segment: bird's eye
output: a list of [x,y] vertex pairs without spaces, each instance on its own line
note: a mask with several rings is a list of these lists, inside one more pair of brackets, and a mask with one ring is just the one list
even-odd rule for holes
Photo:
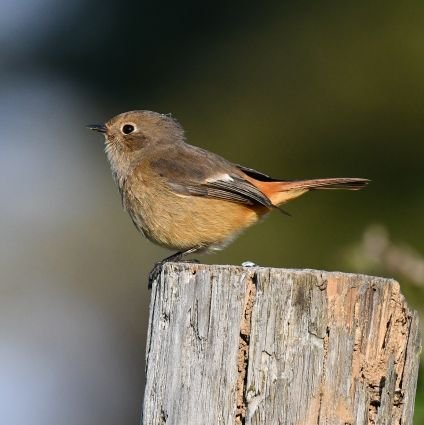
[[125,134],[129,134],[133,132],[135,129],[135,127],[131,124],[125,124],[122,128],[122,132]]

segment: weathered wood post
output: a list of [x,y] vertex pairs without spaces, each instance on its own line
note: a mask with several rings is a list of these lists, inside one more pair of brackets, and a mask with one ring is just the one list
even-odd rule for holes
[[412,424],[420,346],[417,314],[409,309],[396,281],[377,277],[310,270],[292,270],[255,267],[215,266],[170,263],[165,266],[159,282],[154,283],[151,296],[149,332],[146,354],[147,377],[142,425],[217,425],[221,424],[308,425]]

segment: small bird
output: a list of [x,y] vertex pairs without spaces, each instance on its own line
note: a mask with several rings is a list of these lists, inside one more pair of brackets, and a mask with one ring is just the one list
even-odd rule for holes
[[168,261],[181,261],[185,255],[199,251],[218,250],[223,248],[245,229],[257,222],[260,218],[288,201],[298,197],[313,189],[340,189],[357,190],[363,188],[370,180],[362,178],[330,178],[295,180],[276,179],[256,170],[231,162],[218,155],[186,143],[183,127],[171,115],[142,110],[136,110],[117,115],[104,124],[88,125],[89,129],[105,134],[105,150],[114,179],[120,191],[123,207],[129,214],[136,228],[151,241],[178,252],[155,264],[149,276],[149,287],[160,272],[163,264]]

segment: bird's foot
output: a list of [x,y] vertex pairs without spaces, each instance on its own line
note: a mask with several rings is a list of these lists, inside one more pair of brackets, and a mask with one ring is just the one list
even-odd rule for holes
[[162,271],[163,265],[168,262],[187,263],[196,263],[196,264],[200,263],[200,261],[196,259],[183,259],[179,256],[174,255],[156,263],[155,264],[152,270],[150,271],[148,279],[148,289],[152,289],[153,282],[159,277]]
[[176,262],[181,263],[189,263],[200,264],[200,261],[197,259],[183,259]]

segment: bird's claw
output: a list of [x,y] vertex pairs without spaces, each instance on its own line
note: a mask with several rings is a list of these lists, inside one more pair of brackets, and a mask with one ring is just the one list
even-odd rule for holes
[[[156,262],[152,270],[150,271],[148,279],[148,289],[152,289],[153,282],[159,277],[162,271],[163,265],[168,262],[172,262],[172,259],[165,261]],[[183,263],[194,263],[199,264],[200,262],[199,260],[195,259],[181,259],[177,261],[174,262]]]
[[198,264],[201,262],[197,259],[184,259],[177,262],[182,263],[191,263]]

